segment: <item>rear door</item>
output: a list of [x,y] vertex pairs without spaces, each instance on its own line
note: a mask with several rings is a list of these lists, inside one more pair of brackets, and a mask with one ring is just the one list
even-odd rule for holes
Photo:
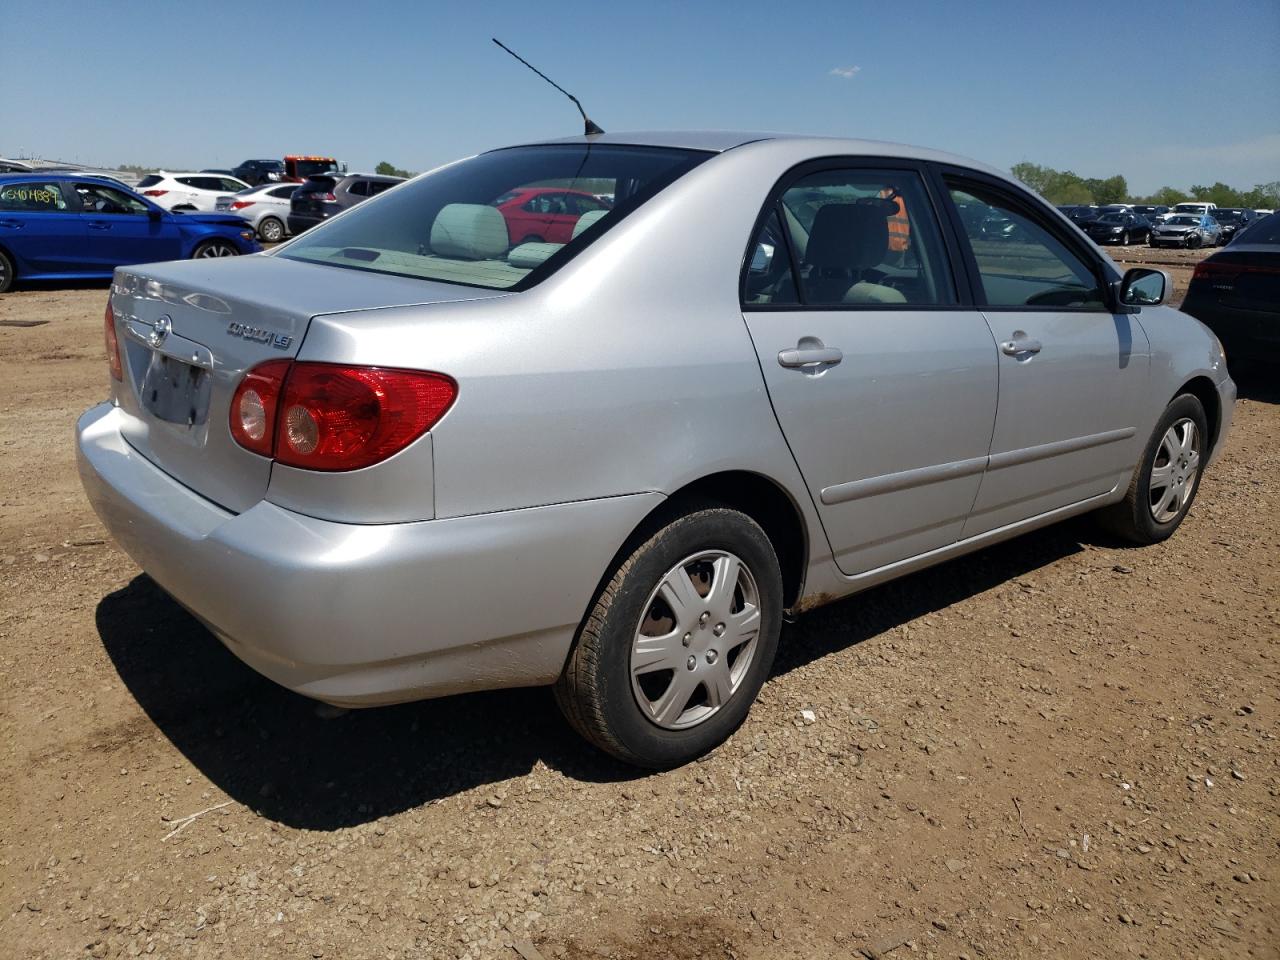
[[[962,239],[973,290],[999,347],[999,409],[992,438],[990,463],[964,534],[965,538],[1109,493],[1129,477],[1146,440],[1140,418],[1150,356],[1147,339],[1135,315],[1111,312],[1110,274],[1101,258],[1034,199],[1005,182],[950,168],[942,176],[956,230]],[[970,229],[959,208],[986,209],[1013,222],[1011,232],[995,241]]]
[[17,272],[52,273],[81,273],[93,270],[85,243],[85,228],[80,218],[76,198],[63,181],[22,181],[0,185],[0,242],[19,259]]
[[[852,576],[949,545],[959,538],[985,467],[996,410],[997,376],[995,344],[984,320],[956,286],[946,234],[940,228],[935,197],[919,166],[893,161],[870,163],[852,159],[805,165],[780,182],[763,214],[743,274],[743,310],[776,415],[812,495],[839,568]],[[900,218],[891,245],[889,219]]]

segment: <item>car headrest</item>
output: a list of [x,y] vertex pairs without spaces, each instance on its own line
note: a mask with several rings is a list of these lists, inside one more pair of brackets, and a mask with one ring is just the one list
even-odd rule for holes
[[837,268],[863,269],[882,263],[888,250],[888,228],[886,215],[879,205],[852,203],[830,203],[821,207],[815,216],[805,249],[804,261],[818,269]]
[[512,249],[507,255],[507,263],[514,267],[531,269],[540,265],[565,246],[559,243],[539,242],[526,242]]
[[506,254],[509,243],[506,222],[503,216],[496,208],[487,205],[454,203],[443,207],[432,225],[430,237],[431,251],[437,255],[459,259],[477,260],[502,258]]
[[572,230],[571,239],[576,237],[592,225],[606,216],[611,211],[607,210],[593,210],[581,215]]

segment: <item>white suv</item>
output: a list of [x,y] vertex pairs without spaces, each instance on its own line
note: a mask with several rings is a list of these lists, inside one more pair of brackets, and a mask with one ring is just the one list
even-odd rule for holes
[[160,171],[143,178],[138,183],[137,190],[157,204],[169,210],[214,212],[218,197],[248,189],[249,185],[234,177],[220,174],[194,173],[172,173]]

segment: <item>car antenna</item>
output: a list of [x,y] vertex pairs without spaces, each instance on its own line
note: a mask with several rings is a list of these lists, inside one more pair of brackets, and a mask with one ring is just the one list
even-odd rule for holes
[[583,118],[585,135],[603,134],[605,131],[592,121],[587,115],[578,99],[496,38],[491,38],[494,43],[527,67],[562,93],[572,101],[579,111]]

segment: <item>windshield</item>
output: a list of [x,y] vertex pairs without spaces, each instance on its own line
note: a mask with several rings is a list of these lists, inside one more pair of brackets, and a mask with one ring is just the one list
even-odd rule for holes
[[298,160],[296,164],[296,175],[300,177],[307,177],[332,172],[338,172],[339,168],[336,162],[331,160]]
[[635,208],[711,155],[704,152],[639,146],[569,144],[521,147],[494,151],[446,167],[399,187],[387,200],[368,201],[331,223],[317,226],[279,253],[287,258],[501,290],[543,279]]
[[1099,218],[1099,222],[1110,224],[1123,223],[1125,219],[1125,215],[1120,213],[1109,213]]
[[1176,225],[1189,226],[1198,225],[1200,221],[1197,216],[1189,216],[1183,215],[1169,218],[1165,223],[1169,225]]

